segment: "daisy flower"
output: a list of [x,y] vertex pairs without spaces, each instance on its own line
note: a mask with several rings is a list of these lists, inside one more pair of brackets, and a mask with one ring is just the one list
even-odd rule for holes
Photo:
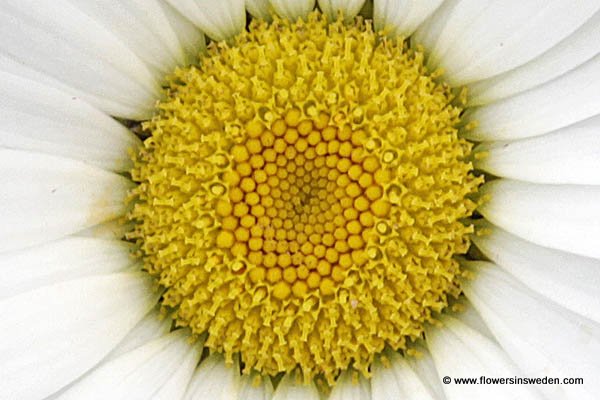
[[[0,9],[0,399],[279,399],[594,399],[600,391],[600,6],[599,0],[373,0],[3,0]],[[537,384],[522,383],[523,378],[540,378]]]

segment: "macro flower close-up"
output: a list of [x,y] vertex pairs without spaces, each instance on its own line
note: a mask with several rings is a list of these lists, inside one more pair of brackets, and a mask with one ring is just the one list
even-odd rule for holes
[[600,0],[0,0],[0,400],[162,399],[167,400],[342,400],[597,399],[600,386]]

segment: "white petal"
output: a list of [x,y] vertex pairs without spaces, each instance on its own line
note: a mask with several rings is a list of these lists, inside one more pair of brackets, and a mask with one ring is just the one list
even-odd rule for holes
[[[98,22],[117,37],[143,61],[161,74],[169,74],[176,66],[185,64],[187,56],[166,14],[164,5],[158,0],[111,0],[100,2],[93,0],[77,0],[72,3],[92,19]],[[178,16],[179,21],[185,23],[184,16]]]
[[249,13],[255,18],[260,18],[270,22],[271,18],[271,5],[268,0],[246,0],[246,7]]
[[418,353],[418,356],[412,357],[405,357],[404,359],[416,374],[421,381],[432,395],[433,399],[438,400],[445,400],[445,397],[443,393],[442,382],[436,370],[435,365],[427,348],[421,345],[421,343],[415,343],[415,349]]
[[127,150],[135,150],[141,141],[126,128],[107,115],[91,106],[83,100],[59,89],[11,74],[0,71],[0,147],[31,150],[81,160],[108,170],[125,171],[131,168],[131,160]]
[[[434,34],[426,34],[417,35],[417,43],[423,43],[431,52],[429,66],[440,66],[446,71],[445,80],[454,86],[466,84],[494,76],[520,66],[540,55],[574,32],[582,25],[600,8],[596,0],[580,1],[575,8],[570,2],[559,0],[530,0],[525,2],[517,0],[494,1],[464,0],[452,2],[448,7],[442,7],[422,29],[426,31],[433,30]],[[422,42],[418,39],[427,39],[428,42]]]
[[227,40],[240,33],[245,29],[246,19],[244,0],[203,0],[199,1],[193,0],[165,0],[198,27],[208,36],[212,39],[218,41]]
[[49,2],[38,1],[4,0],[0,9],[0,69],[28,77],[34,77],[54,86],[65,88],[75,96],[80,96],[109,114],[132,119],[143,119],[151,115],[155,101],[160,97],[160,88],[157,78],[143,62],[112,32],[65,0]]
[[248,11],[252,16],[256,18],[260,18],[269,21],[271,18],[271,8],[269,0],[246,0],[245,4]]
[[[152,395],[152,399],[161,400],[181,400],[184,398],[185,392],[191,380],[201,354],[202,349],[201,345],[195,349],[190,348],[192,345],[186,340],[181,340],[179,346],[183,349],[186,347],[184,355],[180,358],[176,368],[169,378],[169,380],[162,385],[161,389]],[[129,399],[126,395],[123,399]],[[194,344],[194,346],[198,346],[198,344]]]
[[4,189],[0,193],[0,252],[27,247],[56,239],[122,215],[125,210],[125,196],[133,184],[123,177],[77,161],[35,153],[0,149],[0,186]]
[[304,18],[313,10],[315,6],[316,0],[269,0],[272,7],[279,16],[287,18],[291,20],[295,20],[300,18]]
[[112,350],[156,303],[159,295],[151,289],[150,279],[143,273],[119,273],[73,280],[31,291],[0,301],[0,354],[0,374],[2,381],[0,388],[0,399],[44,398],[71,382],[91,368]]
[[[270,378],[261,377],[257,375],[242,375],[241,378],[240,390],[237,398],[240,400],[271,400],[273,393],[273,387]],[[258,384],[256,384],[256,380],[258,380]]]
[[464,283],[463,287],[465,294],[481,315],[500,344],[517,364],[522,372],[521,376],[533,377],[584,378],[584,385],[539,385],[539,389],[545,392],[554,389],[554,393],[547,398],[559,398],[557,392],[566,393],[568,398],[591,399],[597,398],[600,387],[597,377],[600,372],[600,325],[575,314],[538,295],[500,268],[490,263],[479,262],[475,279]]
[[126,221],[125,218],[118,218],[99,224],[78,232],[74,235],[82,237],[88,237],[102,239],[111,239],[120,240],[124,238],[126,233],[132,231],[134,225],[131,221]]
[[187,65],[197,63],[199,56],[206,51],[206,39],[203,33],[186,18],[182,18],[182,15],[170,5],[165,2],[160,2],[161,5],[170,24],[172,29],[175,31],[184,50],[185,59],[182,65]]
[[[442,57],[447,53],[449,48],[453,46],[454,42],[462,40],[462,35],[473,23],[479,16],[483,14],[492,1],[490,0],[446,0],[418,29],[414,35],[414,40],[416,44],[423,45],[429,54],[428,63],[433,67],[439,65]],[[447,67],[446,62],[443,67]],[[443,77],[447,80],[448,76]]]
[[492,340],[454,318],[446,317],[441,318],[444,326],[440,328],[434,327],[427,331],[427,338],[428,346],[440,377],[450,377],[450,383],[442,385],[448,400],[478,399],[541,399],[540,395],[529,385],[455,384],[452,378],[477,378],[484,376],[491,378],[511,378],[519,375],[519,371],[504,351]]
[[[440,47],[448,46],[448,42],[451,38],[446,32],[443,36],[442,33],[448,31],[452,34],[456,34],[466,27],[465,21],[468,21],[478,14],[481,10],[475,6],[479,5],[481,7],[486,6],[487,0],[472,4],[465,2],[462,3],[456,0],[446,0],[441,3],[428,18],[421,22],[411,38],[411,42],[418,46],[424,46],[428,56],[427,61],[433,64],[433,60]],[[461,16],[461,20],[455,19],[453,24],[447,26],[446,24],[454,13]]]
[[600,323],[600,260],[596,259],[583,257],[568,253],[539,246],[515,236],[497,227],[486,223],[480,225],[481,234],[472,236],[472,240],[487,257],[522,282],[537,292],[551,299],[564,307],[593,320]]
[[374,400],[379,400],[412,398],[417,399],[431,399],[434,394],[426,383],[422,381],[419,375],[414,371],[406,360],[402,356],[395,352],[390,351],[384,355],[389,359],[390,367],[384,366],[380,360],[375,361],[372,368],[373,372],[371,383],[371,398]]
[[492,174],[498,176],[538,183],[565,184],[581,184],[600,185],[600,119],[600,115],[548,134],[532,138],[509,142],[497,142],[483,143],[476,148],[475,152],[486,152],[485,156],[475,162],[475,166]]
[[427,1],[413,0],[374,0],[374,23],[376,31],[385,30],[390,36],[401,36],[408,37],[442,4],[443,0],[431,0]]
[[131,266],[134,261],[130,257],[130,246],[123,241],[69,237],[39,246],[0,254],[0,274],[2,278],[0,282],[0,300],[9,297],[40,287],[88,276],[109,274],[121,271]]
[[[462,323],[481,334],[487,337],[491,340],[495,340],[493,335],[481,317],[470,303],[466,302],[466,305],[463,301],[460,311],[454,312],[449,312],[448,315],[457,319],[460,319],[461,323]],[[464,263],[469,264],[465,261],[461,261]]]
[[546,84],[522,93],[479,108],[472,109],[466,113],[464,119],[477,121],[477,127],[471,131],[464,132],[464,136],[477,141],[517,139],[541,135],[600,114],[600,79],[597,79],[600,73],[600,54],[574,70]]
[[316,386],[313,382],[306,384],[299,382],[296,375],[292,373],[286,373],[280,382],[276,389],[272,400],[320,400],[319,393]]
[[160,320],[158,307],[155,307],[149,312],[105,358],[101,362],[78,379],[44,400],[55,400],[60,399],[62,395],[88,376],[93,373],[104,364],[149,342],[165,335],[169,332],[171,324],[171,320],[167,319]]
[[545,185],[501,179],[487,183],[481,189],[481,195],[489,195],[489,201],[484,202],[478,209],[489,221],[522,238],[540,245],[600,259],[600,247],[597,242],[600,237],[600,186],[552,185]]
[[192,346],[187,341],[188,335],[187,331],[181,329],[148,342],[141,346],[116,358],[102,364],[95,370],[60,396],[60,400],[96,399],[100,400],[107,399],[159,399],[172,400],[181,399],[184,391],[192,375],[195,366],[200,358],[201,346]]
[[120,357],[121,356],[138,348],[146,343],[159,338],[169,333],[172,322],[172,320],[168,318],[161,318],[159,307],[155,307],[141,320],[138,323],[128,334],[109,354],[103,361],[103,363]]
[[185,394],[185,400],[202,400],[206,399],[215,400],[229,400],[237,398],[241,387],[241,379],[238,364],[226,365],[222,356],[218,353],[214,353],[204,360],[200,364],[193,376]]
[[600,52],[600,12],[596,12],[587,22],[574,33],[546,52],[535,59],[519,67],[492,78],[469,85],[469,105],[473,106],[487,104],[522,92],[549,81],[568,72],[589,60]]
[[328,399],[331,400],[371,400],[371,385],[369,380],[365,378],[361,373],[356,376],[357,381],[355,383],[352,372],[346,369],[338,378]]
[[318,0],[318,4],[320,8],[320,10],[332,20],[337,19],[339,11],[341,11],[344,18],[347,22],[353,18],[359,13],[365,2],[365,0]]

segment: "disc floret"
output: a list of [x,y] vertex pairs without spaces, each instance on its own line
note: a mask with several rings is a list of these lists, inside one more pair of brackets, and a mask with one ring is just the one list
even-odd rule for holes
[[300,369],[307,380],[321,374],[331,384],[339,372],[352,366],[366,374],[374,357],[386,347],[401,349],[422,334],[424,324],[447,305],[448,296],[458,296],[460,268],[453,256],[466,253],[472,228],[462,222],[476,207],[469,198],[481,182],[472,175],[468,156],[472,146],[456,134],[461,109],[453,105],[451,91],[428,74],[420,51],[410,50],[402,40],[391,41],[373,32],[366,21],[347,26],[341,21],[330,23],[317,13],[303,21],[274,20],[271,24],[256,21],[231,44],[212,44],[198,67],[177,70],[156,116],[144,126],[152,134],[134,160],[135,204],[130,216],[137,224],[130,236],[138,241],[146,269],[166,288],[162,304],[171,310],[177,323],[199,334],[208,333],[205,345],[231,359],[238,353],[247,371],[256,370],[269,375]]

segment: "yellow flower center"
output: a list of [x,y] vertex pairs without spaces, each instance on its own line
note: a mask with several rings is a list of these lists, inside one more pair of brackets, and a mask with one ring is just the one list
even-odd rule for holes
[[198,66],[177,70],[170,81],[167,99],[159,103],[157,115],[143,127],[152,133],[134,159],[133,179],[138,182],[130,215],[136,226],[129,236],[137,241],[146,269],[165,289],[162,301],[179,326],[188,326],[196,335],[206,334],[205,347],[224,353],[229,361],[238,353],[246,372],[256,370],[269,375],[300,369],[306,380],[321,375],[331,384],[340,371],[353,367],[367,375],[371,362],[386,347],[402,349],[422,335],[424,325],[447,306],[448,296],[458,296],[461,270],[453,256],[467,252],[472,228],[462,222],[476,207],[468,197],[475,192],[482,179],[472,176],[468,158],[472,145],[456,135],[460,112],[448,87],[435,81],[423,65],[423,54],[373,32],[370,24],[362,21],[346,26],[342,21],[330,22],[315,12],[305,21],[255,22],[231,44],[212,44]]
[[233,162],[223,173],[222,178],[228,189],[228,198],[220,198],[215,205],[215,212],[221,228],[216,237],[216,246],[245,261],[239,269],[250,267],[248,275],[253,284],[272,286],[272,296],[283,301],[292,295],[301,300],[310,293],[320,296],[335,295],[337,286],[347,278],[347,271],[354,264],[364,264],[364,248],[376,219],[388,217],[391,205],[383,196],[383,185],[391,181],[391,175],[380,167],[380,154],[368,154],[362,145],[368,137],[363,130],[353,131],[350,124],[336,125],[325,112],[321,112],[314,118],[303,116],[301,109],[293,108],[286,111],[266,129],[263,122],[253,121],[247,123],[245,139],[228,149]]

